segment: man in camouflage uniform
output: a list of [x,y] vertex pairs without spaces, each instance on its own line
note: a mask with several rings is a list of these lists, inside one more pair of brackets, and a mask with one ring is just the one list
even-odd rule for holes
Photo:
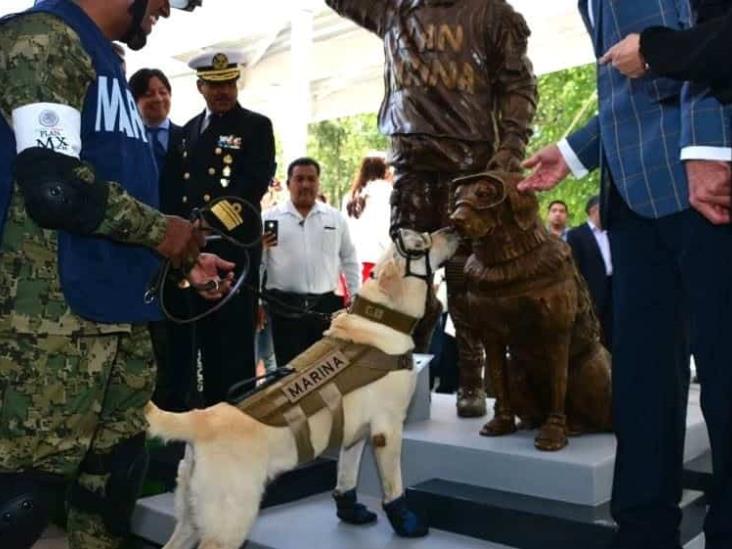
[[[170,258],[174,266],[187,265],[191,282],[216,281],[216,289],[202,292],[211,300],[227,292],[228,282],[218,285],[218,270],[229,270],[234,266],[198,250],[204,243],[197,228],[181,218],[165,216],[153,208],[157,201],[157,173],[141,122],[110,40],[122,40],[135,49],[143,46],[156,18],[169,16],[169,0],[46,0],[34,9],[0,21],[0,295],[0,547],[7,549],[29,548],[45,528],[55,495],[70,487],[68,529],[71,548],[109,548],[121,546],[129,529],[129,519],[146,468],[144,406],[152,394],[155,377],[151,346],[144,322],[161,318],[158,306],[144,301],[145,286],[158,267],[160,256]],[[192,9],[194,3],[175,1],[176,6]]]
[[[487,169],[518,170],[531,132],[530,128],[537,102],[536,83],[526,53],[529,31],[523,18],[504,0],[325,0],[332,9],[383,38],[387,63],[385,74],[386,93],[379,116],[380,130],[391,138],[391,163],[397,168],[392,200],[392,230],[403,227],[430,232],[448,224],[451,182],[456,177],[482,172]],[[483,350],[477,338],[470,332],[463,269],[470,248],[465,244],[446,267],[449,311],[456,327],[459,356],[460,389],[458,395],[458,415],[479,416],[485,414],[485,393],[483,387]],[[436,301],[433,295],[426,317],[435,319]],[[430,334],[434,320],[419,327],[417,333]],[[414,338],[424,350],[429,337]]]

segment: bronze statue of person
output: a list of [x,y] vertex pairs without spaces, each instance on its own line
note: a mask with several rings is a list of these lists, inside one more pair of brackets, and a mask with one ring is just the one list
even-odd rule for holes
[[[493,169],[508,171],[518,170],[529,138],[537,101],[536,80],[526,53],[529,30],[522,16],[503,0],[325,0],[330,7],[383,39],[386,57],[385,94],[379,116],[380,130],[391,138],[390,159],[396,172],[392,201],[392,230],[405,227],[420,231],[431,231],[449,224],[451,181],[457,177]],[[460,417],[485,415],[485,394],[483,382],[484,352],[470,325],[463,271],[470,249],[467,241],[447,265],[448,307],[457,331],[460,386],[457,406]],[[432,295],[427,307],[434,312],[415,337],[419,351],[426,348],[439,308]]]

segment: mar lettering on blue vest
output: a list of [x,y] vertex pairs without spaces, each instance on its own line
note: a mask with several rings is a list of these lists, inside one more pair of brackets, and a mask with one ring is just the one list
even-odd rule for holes
[[[93,165],[99,181],[116,181],[137,200],[158,208],[158,172],[137,107],[127,83],[119,57],[96,25],[76,4],[67,0],[45,0],[29,11],[50,13],[60,18],[79,35],[83,47],[91,59],[97,78],[89,87],[84,102],[81,121],[81,159]],[[139,246],[126,245],[103,238],[85,237],[60,231],[58,239],[58,257],[60,281],[65,298],[72,310],[81,317],[104,323],[142,323],[163,318],[159,305],[145,303],[146,288],[158,269],[160,260],[152,250]],[[6,128],[0,128],[0,161],[15,157],[15,147],[12,132],[6,133]],[[10,185],[9,169],[0,173],[0,205],[6,213]]]

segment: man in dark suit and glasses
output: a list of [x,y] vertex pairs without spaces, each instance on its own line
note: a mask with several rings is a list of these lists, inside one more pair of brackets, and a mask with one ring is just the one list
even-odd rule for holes
[[[680,549],[682,475],[689,376],[689,347],[692,343],[702,389],[702,406],[710,435],[714,462],[715,486],[705,524],[706,549],[729,549],[732,545],[732,351],[732,234],[727,226],[716,226],[702,216],[693,200],[697,190],[712,186],[729,187],[732,145],[728,111],[706,89],[650,74],[632,83],[610,65],[598,65],[599,112],[590,122],[558,145],[545,148],[525,163],[536,170],[519,186],[523,190],[551,189],[572,171],[578,177],[597,167],[603,170],[602,200],[613,259],[614,338],[613,351],[613,417],[618,442],[611,509],[619,529],[614,549]],[[648,26],[670,25],[679,30],[692,24],[687,0],[580,0],[580,9],[598,59],[629,33],[640,33]]]
[[[146,128],[147,137],[158,168],[161,211],[168,214],[181,215],[180,209],[176,209],[177,204],[173,199],[175,186],[179,183],[176,176],[176,158],[183,139],[183,128],[173,123],[169,117],[171,106],[172,89],[169,80],[161,70],[152,68],[143,68],[134,73],[128,82]],[[153,399],[157,404],[167,410],[180,411],[188,410],[196,404],[195,391],[195,360],[192,342],[193,333],[190,325],[180,325],[167,320],[163,320],[149,324],[157,366],[156,390]],[[190,317],[190,296],[171,287],[165,298],[167,306],[183,317]]]
[[612,347],[612,260],[607,232],[602,226],[600,215],[600,203],[599,196],[593,196],[588,201],[586,205],[587,222],[569,231],[566,238],[567,243],[571,246],[576,265],[586,281],[602,330],[602,337],[603,343],[610,351]]

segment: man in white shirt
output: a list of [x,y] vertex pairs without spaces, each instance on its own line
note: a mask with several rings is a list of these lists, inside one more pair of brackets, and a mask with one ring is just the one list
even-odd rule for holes
[[608,236],[601,223],[599,196],[595,195],[588,200],[585,210],[587,214],[587,222],[567,232],[566,240],[572,249],[576,265],[586,281],[602,330],[603,342],[606,347],[611,350],[612,344],[612,289],[611,285],[613,268]]
[[346,220],[339,211],[318,200],[320,177],[320,165],[312,158],[301,158],[292,162],[288,168],[287,187],[291,198],[263,214],[264,222],[276,221],[277,229],[265,235],[263,261],[265,294],[269,297],[276,360],[278,365],[283,366],[322,337],[322,333],[330,324],[326,318],[304,313],[303,309],[328,315],[344,307],[343,299],[334,293],[340,273],[344,272],[350,295],[354,295],[360,284],[360,267],[355,248],[350,237]]

